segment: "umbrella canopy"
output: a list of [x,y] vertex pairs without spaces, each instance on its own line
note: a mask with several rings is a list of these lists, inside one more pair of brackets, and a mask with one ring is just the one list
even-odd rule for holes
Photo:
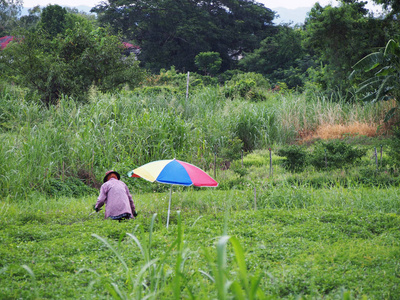
[[167,184],[171,184],[168,210],[167,227],[168,229],[172,191],[172,185],[176,184],[177,185],[190,186],[192,185],[200,187],[215,187],[219,184],[205,172],[199,168],[191,164],[174,159],[170,160],[160,160],[148,163],[135,169],[128,173],[128,177],[140,177],[151,182],[158,182]]
[[161,183],[188,186],[194,185],[200,187],[215,187],[219,184],[205,172],[199,168],[191,164],[174,159],[170,160],[160,160],[148,163],[131,171],[128,175],[131,177],[140,177],[151,182],[157,181]]

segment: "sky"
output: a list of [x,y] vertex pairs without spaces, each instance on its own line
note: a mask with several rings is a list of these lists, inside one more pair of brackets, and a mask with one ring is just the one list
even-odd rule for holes
[[[312,7],[317,1],[323,6],[330,4],[335,5],[338,3],[334,0],[318,0],[320,1],[314,0],[260,0],[256,2],[264,4],[268,8],[274,8],[281,7],[289,9],[294,9],[300,7]],[[23,6],[30,8],[39,5],[43,8],[49,4],[57,4],[61,6],[71,6],[73,7],[82,5],[86,6],[93,7],[100,3],[103,0],[23,0],[24,4]],[[371,0],[367,2],[372,2]]]

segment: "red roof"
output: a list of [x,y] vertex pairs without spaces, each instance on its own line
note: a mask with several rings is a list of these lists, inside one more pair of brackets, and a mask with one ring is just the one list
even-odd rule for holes
[[10,42],[15,38],[12,36],[5,36],[0,38],[0,49],[2,50],[7,46],[9,42]]
[[134,45],[130,43],[124,42],[122,42],[122,43],[126,49],[130,49],[134,48],[135,49],[139,49],[139,47]]

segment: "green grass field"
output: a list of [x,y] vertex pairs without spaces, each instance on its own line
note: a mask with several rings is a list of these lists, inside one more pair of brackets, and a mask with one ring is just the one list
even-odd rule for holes
[[302,186],[292,190],[277,187],[260,203],[263,208],[254,209],[254,190],[239,190],[223,191],[210,188],[198,189],[189,188],[179,189],[172,194],[172,210],[169,229],[165,227],[169,193],[133,194],[140,214],[137,219],[121,223],[103,219],[102,213],[89,215],[96,197],[48,199],[40,198],[18,203],[2,202],[0,208],[0,273],[0,299],[137,299],[141,298],[160,299],[273,299],[277,298],[296,299],[398,299],[400,295],[400,206],[397,188],[356,188],[348,190],[337,188],[313,190]]

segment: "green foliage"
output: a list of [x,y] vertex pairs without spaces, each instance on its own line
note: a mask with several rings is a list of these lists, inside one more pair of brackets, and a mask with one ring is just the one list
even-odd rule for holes
[[385,121],[389,120],[397,113],[400,96],[400,85],[398,79],[400,72],[400,47],[399,43],[393,40],[390,40],[383,51],[375,52],[368,55],[359,61],[353,66],[354,70],[350,77],[354,79],[362,73],[373,73],[370,78],[362,82],[357,92],[363,95],[363,101],[378,101],[395,99],[397,102],[397,107],[393,108],[389,111],[387,113]]
[[245,176],[249,174],[247,168],[246,170],[243,166],[242,168],[238,163],[236,163],[232,165],[231,168],[235,173],[239,175],[240,179],[242,182],[243,183],[244,183],[242,179]]
[[[156,90],[157,88],[166,89],[178,89],[182,93],[186,93],[187,86],[188,74],[180,73],[176,71],[175,67],[172,67],[168,70],[162,69],[158,75],[153,75],[148,77],[146,81],[146,85],[142,88],[146,89],[149,86],[154,86]],[[189,93],[193,92],[193,90],[197,90],[205,87],[206,86],[210,86],[217,85],[218,81],[216,78],[208,76],[203,76],[193,72],[189,74]]]
[[277,153],[278,155],[286,158],[286,160],[284,160],[282,164],[284,168],[290,171],[299,172],[304,170],[308,163],[308,155],[306,151],[303,147],[296,145],[291,145],[283,148],[280,148]]
[[91,188],[79,179],[71,177],[73,178],[66,178],[65,180],[55,179],[49,179],[44,187],[44,192],[50,197],[58,198],[63,196],[68,197],[80,197],[88,195],[95,195],[98,193],[97,189]]
[[175,87],[167,86],[146,86],[142,88],[136,88],[135,91],[138,95],[150,96],[165,95],[173,95],[181,93],[182,91]]
[[400,163],[400,127],[394,127],[393,130],[393,136],[390,144],[390,156],[394,161],[395,162]]
[[346,165],[350,165],[361,159],[366,153],[366,150],[355,147],[349,144],[344,141],[331,140],[329,141],[324,141],[318,142],[315,146],[314,150],[310,158],[310,164],[318,169],[329,168],[340,168]]
[[313,63],[307,55],[305,50],[302,45],[303,33],[301,29],[287,25],[280,25],[275,28],[275,32],[263,40],[260,44],[259,48],[255,49],[252,53],[247,53],[238,63],[239,67],[243,70],[254,72],[261,74],[268,78],[274,85],[278,81],[286,82],[291,89],[299,86],[303,86],[306,79],[304,75],[306,71]]
[[226,160],[231,161],[235,160],[240,159],[243,153],[243,149],[244,145],[242,141],[237,137],[233,137],[235,138],[230,139],[223,144],[219,150],[219,156]]
[[237,108],[230,117],[230,128],[233,137],[238,139],[243,142],[243,150],[246,152],[250,152],[257,149],[258,145],[264,142],[263,141],[264,135],[271,126],[270,126],[274,121],[274,115],[266,109],[261,109],[257,106],[247,105],[245,106],[243,105]]
[[220,69],[222,62],[222,60],[219,53],[215,52],[202,52],[195,56],[195,63],[199,70],[203,71],[205,76],[206,75],[213,75],[217,74]]
[[42,9],[39,26],[40,26],[42,30],[46,31],[50,37],[54,37],[58,34],[61,34],[65,32],[66,27],[67,9],[58,5],[48,5]]
[[234,98],[236,97],[243,98],[253,101],[263,101],[267,99],[266,94],[266,90],[270,88],[270,84],[261,74],[253,73],[240,73],[233,76],[230,80],[225,83],[224,93],[225,97]]
[[110,36],[107,31],[101,28],[94,29],[88,20],[75,16],[69,18],[67,14],[64,18],[73,20],[70,27],[61,32],[56,36],[49,36],[47,31],[39,30],[30,32],[26,31],[21,33],[21,39],[3,51],[0,60],[4,64],[6,73],[10,79],[38,94],[44,104],[48,105],[55,104],[62,95],[66,95],[81,101],[86,100],[89,88],[93,85],[102,91],[112,91],[120,89],[128,84],[132,87],[137,86],[144,75],[138,66],[139,62],[133,57],[122,59],[122,45],[116,36]]
[[15,27],[18,22],[18,15],[20,14],[23,4],[23,2],[19,0],[1,0],[0,3],[0,22],[1,20],[0,29],[0,37],[2,37],[6,35],[10,35],[12,31]]
[[191,1],[177,2],[173,0],[162,1],[158,0],[144,1],[146,2],[129,1],[122,5],[115,0],[97,5],[92,11],[98,13],[100,24],[113,26],[114,33],[121,32],[129,40],[136,40],[141,48],[140,59],[145,66],[154,72],[174,66],[181,71],[196,71],[195,56],[202,52],[216,52],[220,54],[222,61],[222,70],[224,71],[235,65],[237,57],[241,55],[243,51],[252,51],[273,27],[272,21],[275,13],[261,4],[246,0],[218,2],[202,1]]
[[35,7],[28,9],[28,15],[21,16],[19,19],[19,26],[27,30],[33,30],[40,20],[41,9],[39,5],[35,6]]
[[339,86],[343,87],[345,91],[350,87],[350,82],[347,80],[353,64],[368,53],[373,49],[380,46],[385,39],[397,31],[386,25],[386,21],[368,15],[368,11],[365,7],[366,2],[348,1],[342,1],[339,6],[335,7],[328,5],[323,7],[318,3],[315,4],[308,16],[305,23],[305,31],[304,44],[309,51],[318,55],[320,59],[321,68],[316,67],[314,70],[318,73],[319,82],[324,88],[333,89]]

